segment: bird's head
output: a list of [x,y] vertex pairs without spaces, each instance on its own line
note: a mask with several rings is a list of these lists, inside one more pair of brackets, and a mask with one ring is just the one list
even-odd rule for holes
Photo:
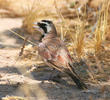
[[39,31],[44,35],[51,33],[53,34],[57,34],[56,29],[52,21],[48,20],[42,20],[39,22],[35,22],[33,28],[34,26],[34,29]]

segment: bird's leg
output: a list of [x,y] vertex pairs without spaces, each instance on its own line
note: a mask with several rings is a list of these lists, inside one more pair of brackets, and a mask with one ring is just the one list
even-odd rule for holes
[[60,78],[60,72],[54,68],[53,68],[50,75],[49,80],[53,80],[53,81],[57,79],[55,78]]

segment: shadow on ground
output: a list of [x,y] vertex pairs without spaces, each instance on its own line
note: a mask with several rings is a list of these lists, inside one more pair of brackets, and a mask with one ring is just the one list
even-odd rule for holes
[[11,30],[14,32],[15,32],[20,35],[24,37],[25,37],[26,31],[24,29],[20,28],[12,28],[12,29],[3,31],[3,35],[4,33],[9,39],[12,38],[16,40],[16,43],[14,44],[22,44],[24,40],[22,39],[21,38],[10,31]]
[[[10,40],[11,38],[16,40],[15,44],[17,44],[22,45],[24,41],[22,38],[17,35],[13,33],[14,31],[16,33],[23,37],[23,38],[30,37],[27,39],[35,43],[39,42],[39,41],[41,34],[37,33],[38,32],[34,32],[33,34],[28,33],[25,29],[21,28],[14,28],[10,29],[13,31],[12,33],[10,30],[6,30],[2,33],[5,34]],[[29,44],[29,42],[26,43]],[[2,40],[1,39],[1,41],[2,41]]]

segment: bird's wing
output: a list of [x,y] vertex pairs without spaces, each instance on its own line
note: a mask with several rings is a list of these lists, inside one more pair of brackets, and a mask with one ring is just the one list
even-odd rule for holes
[[54,38],[50,40],[51,41],[45,42],[40,44],[39,49],[39,53],[45,61],[50,62],[52,63],[50,64],[56,65],[60,69],[64,70],[62,69],[67,68],[68,63],[72,62],[71,56],[70,55],[64,43],[63,44],[63,40],[62,42],[59,38]]
[[[46,64],[56,69],[61,71],[61,69],[60,66],[57,66],[54,62],[56,62],[56,57],[55,56],[57,55],[57,49],[55,44],[53,45],[53,43],[51,42],[48,45],[47,43],[41,43],[39,44],[38,51],[40,56],[42,57]],[[58,63],[59,63],[59,62]],[[59,64],[58,64],[59,65]]]

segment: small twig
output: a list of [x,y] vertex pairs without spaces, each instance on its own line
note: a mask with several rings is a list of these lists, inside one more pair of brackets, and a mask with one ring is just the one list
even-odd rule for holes
[[[25,39],[26,38],[17,33],[11,30],[8,30],[13,33],[17,36],[23,39],[24,41]],[[38,40],[36,43],[31,42],[33,41],[27,40],[27,42],[31,43],[31,44],[36,46],[38,44]]]
[[23,54],[23,50],[24,52],[25,45],[29,37],[29,36],[25,38],[24,41],[23,46],[22,44],[21,50],[19,54],[19,56],[22,56]]

